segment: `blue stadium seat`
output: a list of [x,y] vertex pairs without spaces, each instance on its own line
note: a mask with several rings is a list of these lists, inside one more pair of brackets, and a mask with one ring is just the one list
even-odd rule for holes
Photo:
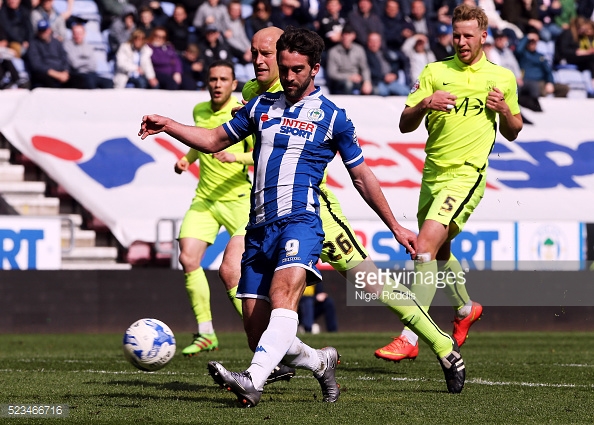
[[114,75],[114,70],[115,66],[114,61],[107,61],[107,51],[99,47],[95,47],[94,51],[97,67],[97,71],[96,71],[99,76],[104,77],[109,79],[113,79]]
[[[92,21],[101,22],[101,16],[97,4],[92,0],[75,0],[73,5],[72,16],[76,16],[84,19]],[[62,13],[67,10],[68,4],[67,0],[54,0],[54,8],[58,13]]]
[[[583,73],[577,69],[577,66],[569,64],[565,64],[557,67],[553,73],[555,83],[565,84],[569,86],[570,90],[567,97],[576,98],[586,98],[590,90],[591,92],[591,79]],[[590,84],[586,84],[589,79]]]

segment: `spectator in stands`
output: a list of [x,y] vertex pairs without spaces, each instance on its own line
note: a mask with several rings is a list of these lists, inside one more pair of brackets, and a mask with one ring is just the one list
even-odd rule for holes
[[5,0],[0,9],[0,26],[5,31],[8,41],[9,47],[15,52],[15,56],[19,58],[24,55],[29,46],[29,44],[34,37],[34,33],[30,18],[30,11],[21,4],[21,0]]
[[[436,11],[437,19],[438,24],[451,25],[452,13],[455,7],[461,2],[457,0],[442,0],[437,2],[436,7],[437,7]],[[472,5],[476,5],[475,1],[471,0]]]
[[415,30],[409,17],[403,14],[400,9],[400,3],[396,0],[386,0],[383,13],[381,17],[384,29],[384,41],[389,51],[399,52],[404,41],[415,33]]
[[354,29],[356,33],[356,37],[355,42],[359,43],[362,47],[366,45],[368,34],[373,31],[378,32],[383,34],[384,29],[382,21],[378,14],[373,9],[373,4],[371,0],[358,0],[356,8],[348,13],[347,19]]
[[342,29],[346,23],[346,18],[343,16],[341,0],[326,0],[325,5],[325,11],[321,13],[321,18],[319,21],[319,25],[318,32],[323,39],[325,44],[325,54],[331,48],[340,43]]
[[484,49],[488,60],[496,64],[504,67],[512,71],[516,79],[517,84],[520,89],[523,85],[523,74],[517,59],[514,53],[510,48],[507,33],[496,29],[493,33],[492,37],[487,37],[487,41],[491,43],[492,47],[489,49]]
[[[557,41],[555,51],[555,61],[557,64],[565,62],[565,63],[576,66],[579,71],[590,71],[593,78],[594,76],[594,23],[589,19],[578,16],[571,21],[570,27],[562,32]],[[594,78],[591,85],[594,85]]]
[[68,59],[67,55],[62,43],[57,39],[53,37],[51,26],[47,20],[40,20],[37,25],[37,32],[36,37],[32,40],[26,55],[26,60],[31,73],[31,78],[33,87],[40,87],[59,88],[66,87],[70,77]]
[[113,80],[97,75],[97,63],[94,48],[85,41],[86,34],[84,24],[72,24],[71,30],[72,32],[72,37],[64,42],[64,48],[67,54],[70,71],[69,87],[81,89],[113,88]]
[[539,13],[537,0],[502,0],[500,8],[500,15],[502,19],[515,25],[525,34],[531,31],[535,31],[539,32],[543,29],[543,24],[539,17]]
[[133,32],[136,28],[136,23],[137,13],[136,8],[132,5],[128,5],[123,10],[121,16],[117,19],[115,19],[109,28],[108,33],[109,52],[108,57],[109,60],[114,59],[121,45],[129,41]]
[[[223,28],[226,22],[229,18],[227,8],[224,4],[220,4],[219,0],[208,0],[200,5],[192,22],[193,26],[198,29],[204,29],[208,25],[213,25],[219,28]],[[204,30],[203,34],[205,34]]]
[[577,3],[577,15],[591,20],[594,19],[594,0],[578,0]]
[[538,0],[539,19],[543,24],[543,25],[540,31],[540,38],[544,41],[554,41],[559,36],[563,29],[557,25],[556,18],[562,14],[562,6],[560,0]]
[[411,9],[410,18],[416,33],[426,35],[431,45],[437,38],[438,21],[427,13],[427,8],[423,0],[414,0],[411,4]]
[[146,6],[142,6],[138,11],[138,23],[137,28],[138,28],[144,31],[146,37],[148,38],[156,27],[154,20],[154,15],[153,11],[150,7]]
[[[114,21],[121,17],[130,6],[132,6],[128,0],[95,0],[101,15],[101,29],[103,30],[110,27]],[[136,7],[133,8],[136,10]]]
[[4,56],[6,51],[0,48],[0,90],[16,87],[19,79],[19,74],[13,62],[11,57]]
[[116,70],[114,78],[114,88],[125,88],[129,86],[136,88],[158,88],[158,83],[151,60],[152,50],[146,43],[146,38],[143,30],[135,29],[132,33],[130,40],[122,44],[119,48],[116,55]]
[[428,37],[424,34],[415,34],[407,39],[402,46],[402,52],[408,59],[410,67],[410,80],[415,82],[426,65],[436,60],[434,53],[431,51]]
[[12,88],[30,88],[30,83],[28,77],[24,73],[21,75],[15,64],[18,61],[23,61],[20,59],[15,57],[15,52],[8,47],[8,39],[4,30],[0,26],[0,90]]
[[368,35],[366,50],[367,61],[369,66],[373,88],[373,93],[377,95],[384,96],[394,95],[399,96],[408,96],[410,89],[406,84],[406,82],[399,79],[399,71],[404,70],[404,65],[399,55],[394,61],[390,57],[383,48],[382,37],[380,33],[371,31]]
[[306,288],[299,302],[298,312],[299,318],[299,322],[305,332],[314,334],[319,333],[319,326],[314,322],[317,318],[323,315],[325,319],[327,332],[337,332],[338,328],[335,305],[333,299],[323,290],[322,283],[318,283],[307,287]]
[[246,29],[246,34],[249,39],[251,39],[255,33],[264,28],[266,28],[274,25],[271,20],[272,8],[271,4],[269,0],[255,0],[252,6],[253,11],[251,16],[247,19],[245,23]]
[[[435,20],[437,17],[437,11],[441,4],[441,0],[423,0],[425,7],[426,13],[428,18]],[[406,16],[410,16],[412,11],[412,3],[416,0],[400,0],[399,2],[402,13]]]
[[[563,31],[569,27],[571,20],[577,16],[576,5],[575,0],[559,0],[561,5],[561,13],[555,17],[555,22]],[[594,0],[592,0],[593,5],[594,4]]]
[[66,10],[60,14],[57,13],[54,8],[54,0],[41,0],[39,6],[34,9],[31,13],[32,27],[36,28],[38,22],[42,19],[44,19],[50,23],[53,32],[53,36],[63,42],[66,38],[67,34],[67,27],[66,22],[71,17],[74,0],[68,0]]
[[181,4],[176,4],[172,15],[168,20],[165,26],[168,36],[168,38],[175,48],[178,53],[184,52],[190,43],[197,43],[196,32],[195,34],[196,28],[191,27],[185,7]]
[[202,60],[206,69],[208,69],[213,62],[220,60],[225,60],[230,61],[238,52],[236,51],[221,37],[220,32],[217,26],[213,24],[209,24],[204,28],[205,36],[205,40],[201,43],[199,45]]
[[274,26],[286,30],[289,26],[298,27],[305,27],[313,30],[313,20],[307,11],[303,6],[303,3],[298,0],[281,0],[279,6],[273,6],[272,11],[271,20]]
[[507,33],[511,47],[511,45],[515,46],[516,42],[523,37],[523,32],[515,25],[502,19],[498,10],[501,0],[478,0],[478,6],[484,10],[488,18],[488,24],[490,29],[493,30],[497,29]]
[[440,24],[437,30],[437,38],[431,47],[431,51],[432,50],[437,60],[442,60],[455,54],[452,43],[453,38],[452,35],[452,29],[450,25]]
[[182,81],[180,89],[185,90],[196,90],[204,87],[204,66],[203,62],[200,58],[200,51],[198,45],[191,42],[184,51],[181,58],[182,66]]
[[192,0],[176,0],[174,3],[183,5],[186,11],[189,18],[191,24],[196,14],[198,8],[202,3],[202,1]]
[[241,0],[231,0],[228,6],[228,13],[229,19],[225,21],[222,30],[223,35],[228,44],[238,52],[242,52],[242,54],[237,57],[238,61],[244,64],[251,64],[251,44],[245,32],[245,26],[242,17],[242,9]]
[[326,69],[326,73],[328,80],[328,87],[331,94],[363,94],[367,95],[373,93],[373,87],[371,81],[371,76],[364,48],[354,42],[357,35],[353,27],[348,22],[342,30],[341,43],[333,47],[328,53]]
[[164,11],[159,0],[152,0],[148,2],[148,7],[152,10],[153,14],[153,23],[152,21],[154,27],[164,27],[168,21],[169,17]]
[[[538,31],[533,30],[526,35],[518,44],[515,52],[518,62],[523,73],[523,87],[519,89],[519,96],[525,94],[534,99],[552,94],[556,97],[566,97],[569,90],[568,86],[564,84],[558,84],[554,82],[552,68],[544,55],[536,50],[539,39]],[[538,111],[539,107],[533,108]]]
[[167,33],[164,27],[157,27],[152,32],[147,42],[153,52],[151,58],[156,77],[159,83],[159,88],[166,90],[178,90],[182,81],[182,69],[181,60],[172,44],[167,39]]

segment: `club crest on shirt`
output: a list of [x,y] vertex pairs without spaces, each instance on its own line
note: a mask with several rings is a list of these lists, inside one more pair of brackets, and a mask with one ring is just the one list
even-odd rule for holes
[[414,93],[415,92],[419,89],[420,85],[420,81],[417,79],[413,85],[411,89],[410,94]]
[[489,80],[486,83],[486,87],[487,91],[492,91],[493,89],[497,85],[495,81]]
[[320,121],[324,118],[324,113],[321,109],[317,108],[308,111],[307,116],[308,119],[315,122]]

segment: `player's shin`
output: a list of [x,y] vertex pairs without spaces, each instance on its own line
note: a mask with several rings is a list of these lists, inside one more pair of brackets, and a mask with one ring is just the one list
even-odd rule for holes
[[[194,313],[197,321],[199,324],[208,322],[212,323],[212,315],[210,307],[210,290],[206,276],[202,267],[185,274],[186,286],[186,290]],[[207,329],[204,330],[200,329],[200,333],[212,333],[213,330],[208,331]]]
[[288,309],[277,308],[272,310],[269,323],[267,328],[262,335],[258,343],[250,366],[247,370],[251,375],[253,384],[257,390],[262,390],[267,378],[273,370],[285,355],[291,346],[296,336],[298,323],[298,316],[296,312]]
[[444,287],[445,293],[455,310],[459,310],[471,302],[467,290],[466,285],[465,274],[461,264],[453,254],[450,254],[449,260],[444,264],[440,264],[439,269],[447,278],[447,283]]

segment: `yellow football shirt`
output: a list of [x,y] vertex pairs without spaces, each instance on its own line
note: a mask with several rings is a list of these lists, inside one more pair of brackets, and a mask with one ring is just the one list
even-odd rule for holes
[[[252,99],[261,94],[257,79],[252,79],[244,84],[242,91],[242,95],[244,100],[248,101]],[[280,79],[277,79],[275,82],[267,91],[273,93],[278,92],[283,90],[283,89],[280,83]]]
[[445,112],[429,110],[424,122],[429,134],[425,148],[427,160],[440,167],[450,167],[468,164],[481,168],[487,165],[487,158],[494,144],[497,128],[497,114],[486,107],[486,101],[489,91],[496,87],[502,92],[513,116],[520,113],[515,76],[511,71],[488,61],[483,52],[483,57],[474,65],[466,65],[455,56],[441,61],[428,64],[422,72],[407,99],[406,105],[412,107],[438,90],[447,91],[457,96],[456,105],[451,111]]
[[[239,163],[223,163],[209,155],[192,149],[186,155],[186,159],[191,163],[199,159],[200,163],[200,173],[199,182],[196,189],[196,195],[206,199],[223,201],[234,200],[244,196],[249,196],[251,188],[251,183],[249,179],[247,166]],[[212,110],[210,101],[198,103],[194,108],[193,113],[196,126],[209,129],[215,128],[231,119],[231,110],[242,104],[232,95],[226,105],[217,112]],[[235,154],[246,152],[253,148],[251,144],[251,137],[241,142],[228,147],[225,151]]]

